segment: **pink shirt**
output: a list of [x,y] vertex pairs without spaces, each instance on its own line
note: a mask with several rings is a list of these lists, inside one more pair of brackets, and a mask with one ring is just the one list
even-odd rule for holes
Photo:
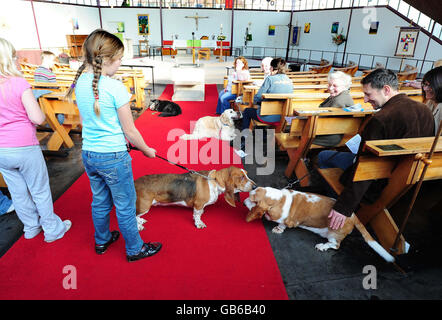
[[36,129],[28,117],[27,113],[22,102],[22,95],[25,90],[31,88],[30,84],[23,78],[19,77],[0,77],[0,148],[5,147],[19,147],[36,145],[40,144],[36,136]]

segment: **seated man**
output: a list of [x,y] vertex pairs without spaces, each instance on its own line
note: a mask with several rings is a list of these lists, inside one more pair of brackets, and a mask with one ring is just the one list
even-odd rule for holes
[[[364,101],[369,103],[376,109],[380,109],[368,122],[361,133],[361,141],[356,158],[360,155],[365,141],[370,140],[396,139],[434,136],[434,119],[430,110],[422,103],[410,99],[407,95],[399,93],[397,75],[391,71],[384,69],[377,69],[361,80],[364,94]],[[356,167],[353,154],[349,153],[346,158],[346,165],[340,167],[345,170],[340,179],[344,187],[329,215],[331,229],[339,229],[344,225],[345,221],[358,207],[362,199],[372,202],[379,196],[380,192],[385,186],[385,180],[373,180],[356,182],[352,181]],[[347,153],[339,153],[334,157],[334,151],[324,151],[319,154],[319,168],[333,167],[333,163],[327,163]]]

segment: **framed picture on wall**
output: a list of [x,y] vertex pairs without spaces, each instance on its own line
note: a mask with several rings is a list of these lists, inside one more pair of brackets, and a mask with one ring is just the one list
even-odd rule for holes
[[409,57],[413,57],[415,52],[416,46],[417,41],[419,33],[419,28],[413,27],[401,27],[399,33],[396,47],[395,56]]
[[332,24],[331,33],[338,33],[339,23],[340,22],[335,22]]
[[148,35],[150,34],[149,21],[149,15],[147,14],[138,14],[138,31],[139,35]]
[[310,33],[311,23],[305,23],[304,28],[304,33]]
[[292,45],[299,45],[299,40],[300,36],[301,28],[300,26],[294,26],[292,30]]
[[276,27],[273,25],[269,25],[268,31],[268,35],[270,36],[274,36],[275,34]]

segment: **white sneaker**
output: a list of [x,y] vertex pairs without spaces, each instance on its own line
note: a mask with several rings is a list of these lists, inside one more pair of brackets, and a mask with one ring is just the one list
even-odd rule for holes
[[7,209],[6,213],[9,213],[15,210],[14,206],[12,203],[11,206]]
[[69,220],[64,220],[63,222],[65,225],[66,229],[63,235],[60,237],[56,239],[48,240],[45,239],[45,242],[50,243],[62,238],[65,234],[71,227],[72,226],[72,222]]

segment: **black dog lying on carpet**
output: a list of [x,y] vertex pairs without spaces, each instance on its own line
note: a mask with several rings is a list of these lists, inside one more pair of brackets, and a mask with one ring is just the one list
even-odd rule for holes
[[166,100],[162,100],[155,99],[151,100],[151,104],[149,107],[150,110],[157,111],[161,112],[160,117],[165,117],[176,116],[182,113],[182,111],[179,105],[171,101]]

